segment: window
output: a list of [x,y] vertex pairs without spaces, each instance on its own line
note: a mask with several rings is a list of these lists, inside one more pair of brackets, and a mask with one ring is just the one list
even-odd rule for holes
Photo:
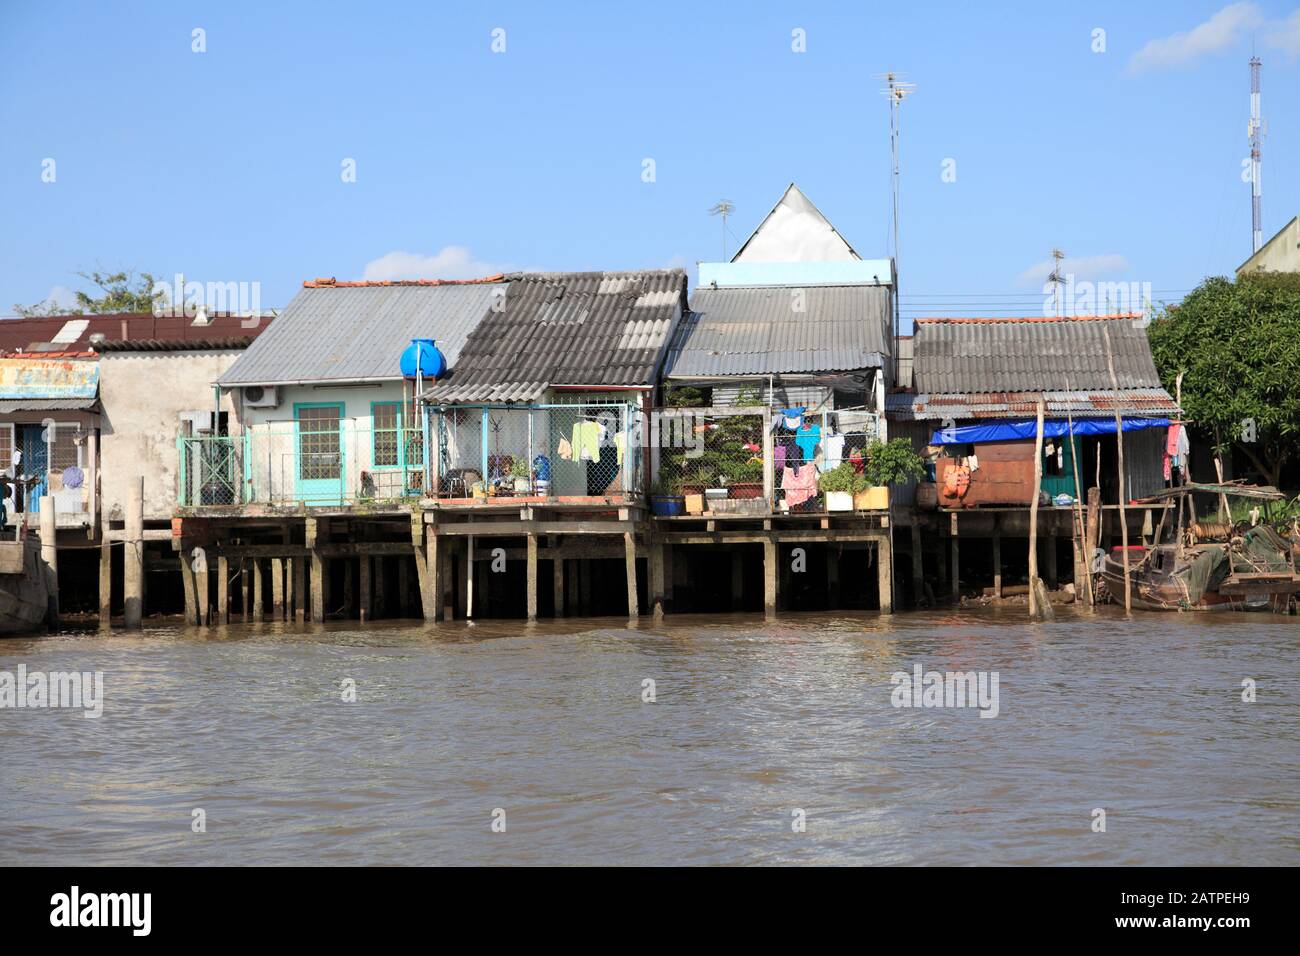
[[15,449],[14,436],[15,432],[14,425],[10,423],[0,424],[0,472],[5,472],[12,467],[14,447]]
[[49,470],[54,471],[61,471],[67,468],[80,465],[80,448],[82,436],[81,426],[73,423],[57,423],[54,427],[49,452]]
[[378,467],[396,467],[399,463],[399,428],[400,416],[398,403],[377,403],[372,406],[373,426],[373,466]]
[[340,408],[336,406],[322,407],[302,407],[297,410],[299,433],[300,476],[305,480],[338,479],[341,474],[340,441]]
[[[373,464],[374,468],[397,467],[404,463],[408,468],[422,466],[424,458],[422,431],[418,424],[408,424],[406,416],[402,414],[401,404],[396,402],[372,403],[373,433]],[[403,443],[405,452],[404,461],[401,455]]]

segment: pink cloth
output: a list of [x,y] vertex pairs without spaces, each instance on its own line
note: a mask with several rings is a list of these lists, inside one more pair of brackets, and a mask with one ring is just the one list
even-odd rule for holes
[[783,470],[781,487],[786,492],[785,500],[792,507],[802,504],[816,494],[818,473],[815,465],[809,464],[799,468],[792,468],[788,467]]
[[1177,455],[1180,433],[1183,426],[1179,423],[1175,422],[1168,427],[1166,444],[1163,457],[1163,473],[1166,481],[1172,481],[1171,459]]

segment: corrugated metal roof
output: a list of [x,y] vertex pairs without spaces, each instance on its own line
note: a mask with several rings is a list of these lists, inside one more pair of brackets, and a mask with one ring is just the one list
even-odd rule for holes
[[425,393],[431,400],[441,402],[521,402],[537,400],[549,387],[566,386],[612,387],[653,386],[675,324],[686,303],[686,276],[683,270],[656,270],[641,272],[614,272],[523,274],[510,276],[503,309],[489,312],[468,339],[448,374]]
[[1144,325],[1138,316],[1047,319],[916,319],[914,334],[914,380],[917,393],[983,393],[1075,389],[1109,391],[1112,387],[1102,330],[1108,330],[1120,389],[1161,388],[1161,382],[1152,358]]
[[455,362],[470,332],[489,311],[494,297],[504,295],[503,284],[466,283],[430,285],[305,286],[275,321],[217,381],[222,386],[393,380],[400,378],[398,359],[413,337],[434,338],[450,364]]
[[83,410],[93,408],[98,403],[98,398],[62,399],[0,399],[0,413],[7,413],[29,411],[72,410]]
[[89,354],[97,337],[109,341],[126,339],[137,340],[195,341],[231,337],[253,338],[271,326],[275,315],[243,316],[226,312],[207,312],[205,322],[199,322],[196,316],[143,313],[121,313],[86,315],[66,315],[0,320],[0,352],[7,354],[24,353],[33,357],[80,356]]
[[106,341],[95,343],[92,347],[96,353],[143,352],[167,352],[245,349],[255,340],[251,337],[232,336],[221,338],[211,338],[188,340],[159,340],[151,339]]
[[842,286],[697,289],[691,301],[691,314],[683,318],[665,361],[665,377],[677,379],[851,370],[883,366],[891,353],[892,311],[889,287],[856,285]]
[[1035,415],[1039,396],[1044,396],[1046,416],[1050,418],[1066,418],[1067,414],[1079,417],[1115,414],[1164,416],[1178,411],[1175,401],[1164,389],[1156,387],[1114,390],[1034,391],[975,393],[892,393],[886,396],[886,408],[891,417],[903,420],[929,420],[981,418],[1020,418]]

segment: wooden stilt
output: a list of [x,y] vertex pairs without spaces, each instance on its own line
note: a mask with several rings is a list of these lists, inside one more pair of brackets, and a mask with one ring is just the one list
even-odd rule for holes
[[198,617],[196,586],[195,577],[190,558],[183,550],[176,555],[181,578],[184,600],[186,625],[191,626],[196,625]]
[[527,539],[526,580],[526,596],[527,618],[530,622],[536,620],[538,612],[538,540],[536,534],[528,534]]
[[438,622],[442,619],[443,569],[444,562],[442,553],[445,543],[444,539],[436,533],[435,529],[431,527],[426,530],[425,551],[425,562],[427,578],[427,587],[422,590],[423,617],[426,622]]
[[398,560],[398,600],[401,617],[411,617],[410,581],[411,559],[401,556]]
[[[1117,407],[1114,415],[1116,426],[1118,494],[1118,514],[1120,522],[1122,541],[1122,554],[1124,577],[1124,599],[1126,612],[1132,612],[1132,585],[1130,573],[1129,541],[1127,519],[1127,493],[1125,477],[1124,452],[1124,444],[1121,414]],[[1107,355],[1108,368],[1113,387],[1118,394],[1119,386],[1114,367],[1113,353],[1109,333],[1106,323],[1101,323]]]
[[567,592],[566,607],[568,616],[580,616],[583,612],[581,604],[580,583],[581,569],[580,562],[572,559],[565,559]]
[[307,518],[305,525],[305,542],[310,554],[310,619],[317,624],[323,622],[325,617],[328,563],[317,547],[318,537],[327,534],[327,527],[322,519]]
[[344,575],[344,617],[351,620],[357,613],[355,579],[355,568],[354,561],[346,557],[343,561]]
[[218,557],[217,566],[217,623],[223,626],[229,624],[229,563],[227,558],[223,555]]
[[579,576],[580,604],[580,615],[585,616],[592,616],[592,604],[591,600],[592,584],[591,577],[593,568],[591,560],[579,559],[574,562]]
[[893,614],[892,575],[893,560],[892,553],[892,543],[888,533],[884,533],[877,540],[877,574],[880,610],[882,614]]
[[307,559],[302,557],[293,557],[291,561],[293,573],[293,586],[294,618],[297,624],[302,625],[307,621],[309,597],[307,581]]
[[637,618],[639,614],[639,602],[636,559],[636,535],[631,532],[624,532],[625,558],[625,568],[627,584],[627,601],[629,618]]
[[736,612],[743,610],[744,604],[744,597],[743,590],[744,580],[742,554],[739,548],[733,548],[730,557],[731,583],[731,611]]
[[553,591],[554,617],[559,618],[564,617],[565,589],[565,560],[557,555],[553,561]]
[[143,516],[144,512],[143,477],[131,480],[126,511],[124,553],[124,621],[126,628],[130,630],[139,629],[142,625],[145,597]]
[[252,620],[259,623],[263,621],[265,611],[263,574],[264,568],[261,562],[255,559],[250,562],[253,588],[252,589]]
[[245,560],[240,563],[239,573],[241,598],[241,619],[245,624],[251,620],[250,584],[251,570],[254,563],[250,560]]
[[385,571],[386,557],[382,555],[374,555],[372,565],[372,580],[373,588],[372,605],[373,617],[382,618],[386,613],[386,593]]
[[1045,403],[1044,396],[1040,394],[1037,403],[1035,454],[1035,480],[1030,512],[1029,547],[1028,555],[1029,567],[1029,614],[1032,620],[1041,620],[1051,616],[1051,609],[1044,599],[1046,593],[1038,573],[1038,511],[1043,469],[1043,458]]
[[101,516],[101,533],[99,575],[99,624],[102,630],[111,627],[112,552],[109,536],[110,523],[106,510]]
[[911,551],[911,564],[913,604],[918,607],[923,604],[925,596],[924,583],[924,557],[919,516],[914,515],[910,529]]
[[[950,560],[950,595],[953,601],[958,601],[961,595],[960,590],[960,553],[959,538],[954,529],[954,533],[949,536]],[[954,523],[957,515],[953,515]]]
[[272,601],[271,614],[272,620],[279,621],[284,619],[285,603],[285,589],[284,558],[271,558],[270,563]]
[[1000,600],[1003,596],[1003,570],[1001,549],[1002,541],[1000,531],[995,528],[992,540],[992,551],[994,596]]
[[777,584],[780,571],[778,566],[779,550],[776,542],[772,537],[763,541],[764,557],[764,606],[765,616],[772,617],[776,615],[779,595]]
[[207,558],[206,549],[195,549],[196,553],[192,551],[189,558],[194,569],[198,619],[200,626],[206,627],[210,625],[212,613],[211,604],[209,562]]
[[[666,545],[657,542],[650,545],[648,567],[650,611],[655,618],[663,618],[666,595],[665,572],[665,555]],[[733,563],[739,563],[739,554],[733,554]]]
[[363,553],[359,558],[359,619],[361,623],[368,623],[372,618],[372,556]]
[[1045,535],[1043,544],[1045,551],[1045,580],[1049,589],[1054,590],[1058,589],[1058,543],[1054,534]]

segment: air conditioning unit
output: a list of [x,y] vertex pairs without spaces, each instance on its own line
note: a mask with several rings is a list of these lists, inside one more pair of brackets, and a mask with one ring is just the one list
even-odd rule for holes
[[276,386],[269,386],[253,385],[243,387],[244,406],[252,408],[277,408],[281,400]]

